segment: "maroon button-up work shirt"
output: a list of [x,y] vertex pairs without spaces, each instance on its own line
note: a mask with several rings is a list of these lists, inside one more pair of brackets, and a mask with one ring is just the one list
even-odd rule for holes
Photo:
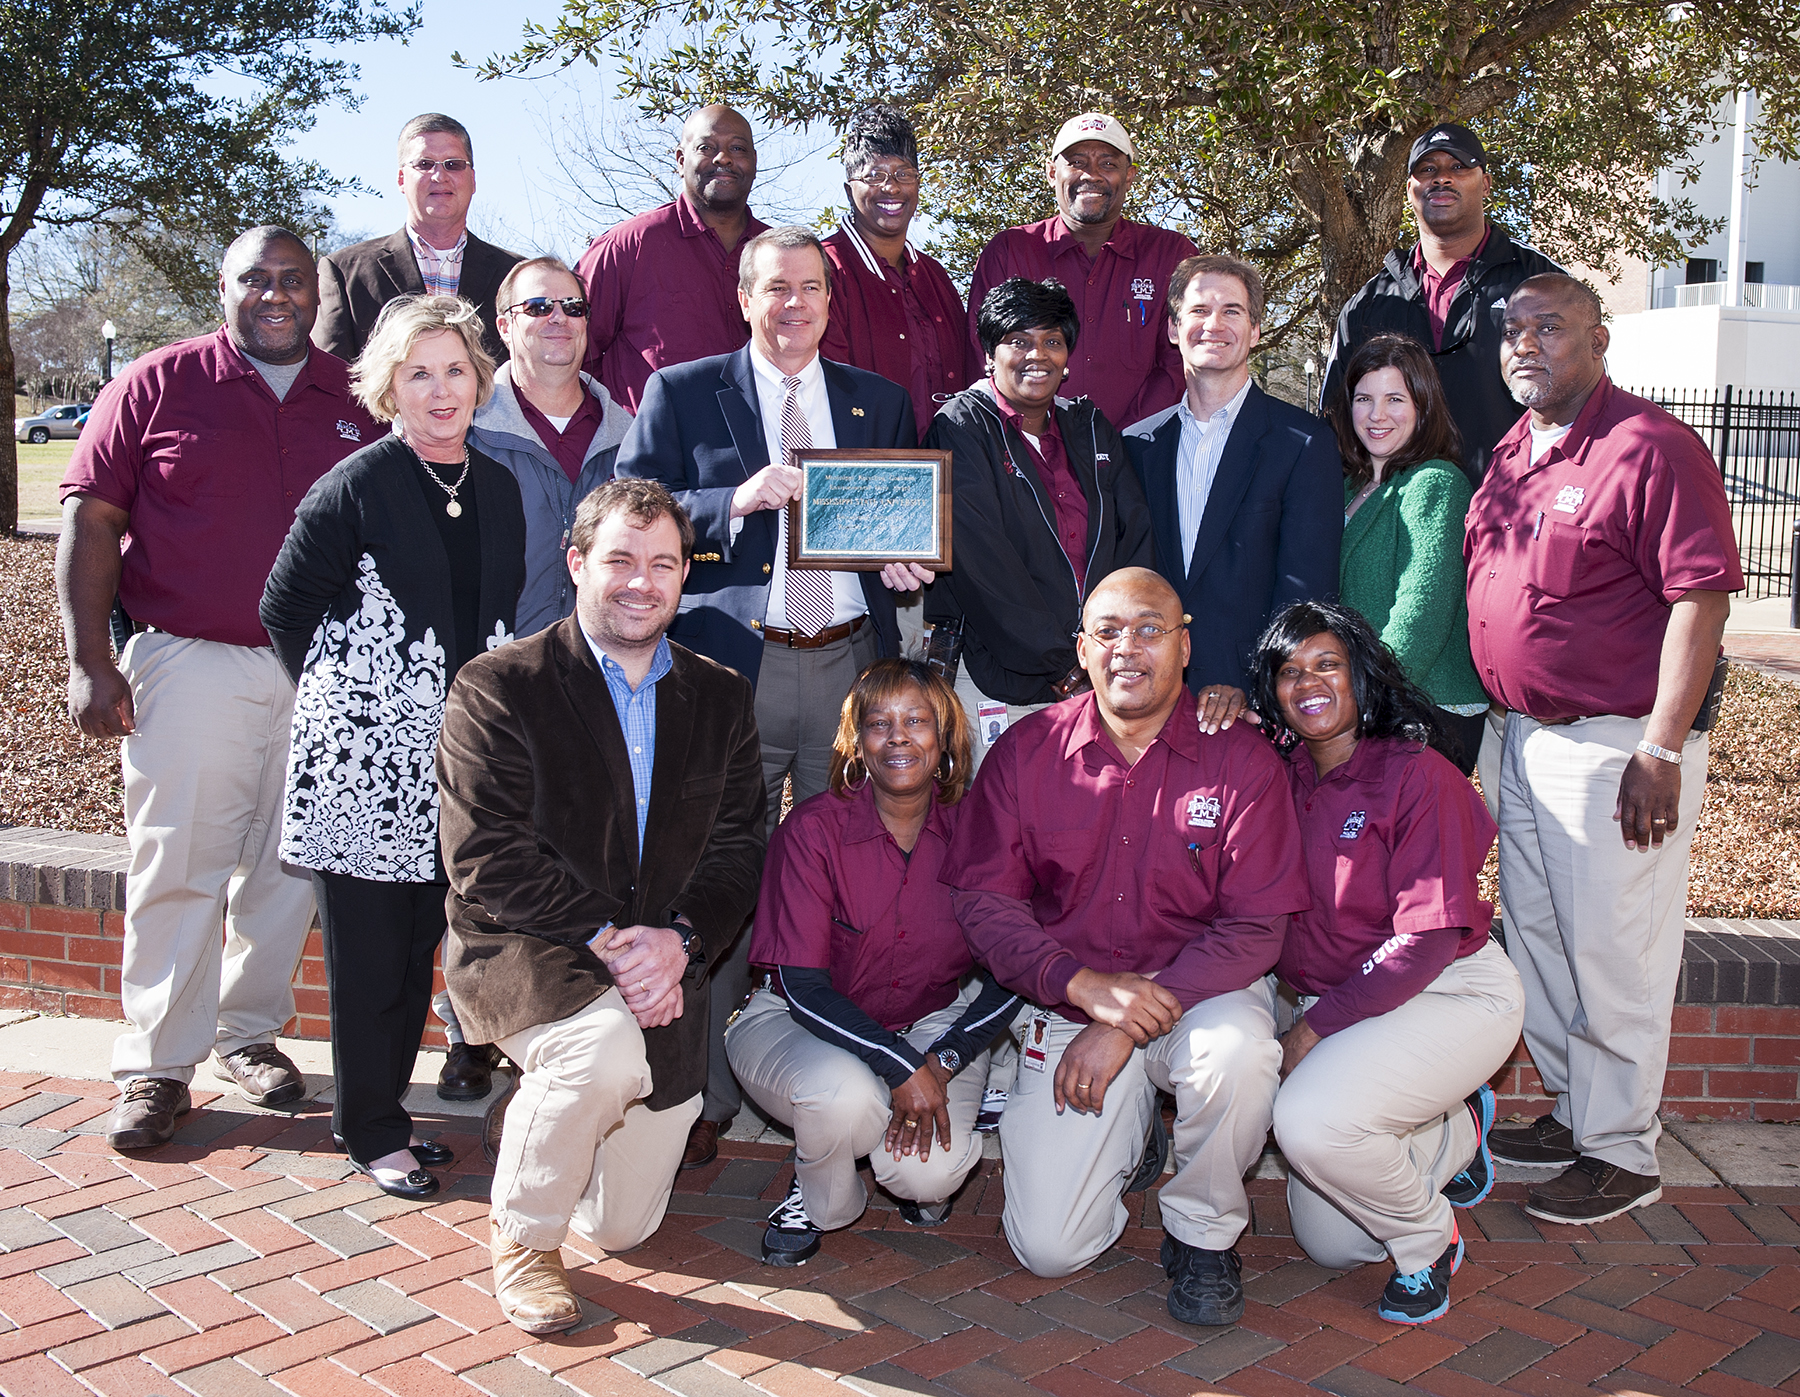
[[180,636],[254,647],[270,645],[257,611],[269,573],[308,489],[342,459],[385,433],[350,395],[346,364],[315,346],[282,402],[221,328],[215,334],[181,341],[137,358],[99,397],[62,480],[61,495],[88,494],[129,513],[119,589],[125,608],[136,620]]
[[1736,591],[1745,585],[1720,472],[1700,438],[1665,409],[1617,388],[1604,376],[1566,434],[1533,467],[1528,413],[1497,444],[1486,476],[1469,507],[1465,545],[1471,654],[1483,687],[1501,704],[1545,722],[1605,714],[1642,718],[1654,707],[1663,642],[1672,602],[1688,590]]
[[1121,218],[1099,256],[1091,259],[1058,216],[1036,224],[1004,229],[987,244],[974,269],[969,301],[968,332],[972,352],[983,362],[975,323],[982,300],[992,288],[1013,275],[1037,281],[1054,276],[1067,288],[1076,306],[1080,330],[1063,390],[1070,397],[1088,395],[1116,428],[1122,429],[1176,402],[1185,390],[1180,353],[1168,339],[1166,298],[1169,277],[1175,266],[1197,250],[1182,234]]
[[1304,848],[1312,907],[1291,917],[1277,970],[1282,979],[1305,994],[1323,996],[1305,1015],[1314,1031],[1325,1037],[1364,1019],[1391,1011],[1423,990],[1451,961],[1477,952],[1489,939],[1493,907],[1479,897],[1478,878],[1497,831],[1481,797],[1451,763],[1429,748],[1392,739],[1364,739],[1348,761],[1320,781],[1305,745],[1297,745],[1288,763],[1293,799]]
[[828,791],[797,806],[773,833],[769,844],[750,950],[753,965],[828,969],[833,987],[886,1029],[897,1030],[951,1004],[973,962],[950,904],[950,889],[938,880],[962,809],[934,804],[909,860],[880,820],[868,784],[846,799]]
[[1134,766],[1128,766],[1104,727],[1092,692],[1043,710],[1010,727],[986,758],[959,820],[956,848],[943,873],[970,948],[1001,984],[1077,1023],[1088,1018],[1065,999],[1068,983],[1078,970],[1152,975],[1187,1008],[1206,998],[1244,988],[1272,969],[1280,952],[1285,916],[1309,905],[1300,838],[1283,764],[1269,743],[1245,723],[1204,738],[1198,732],[1194,695],[1184,687],[1167,724]]
[[[590,304],[585,370],[600,380],[615,399],[635,414],[650,375],[659,368],[738,350],[749,340],[749,331],[736,299],[741,244],[728,250],[699,216],[683,192],[676,200],[623,222],[594,240],[575,267]],[[747,241],[768,228],[751,213],[742,240]]]
[[850,233],[841,230],[822,240],[832,269],[830,313],[820,352],[824,358],[872,371],[909,390],[921,439],[939,405],[936,398],[968,388],[978,375],[981,360],[970,361],[962,299],[942,266],[931,257],[908,250],[904,273],[877,257],[872,270]]
[[1441,276],[1425,261],[1422,245],[1415,245],[1413,257],[1414,269],[1420,278],[1433,338],[1433,348],[1441,351],[1449,310],[1471,262],[1480,255],[1491,235],[1490,224],[1480,244],[1470,256],[1456,260]]
[[997,409],[1006,425],[1019,434],[1032,455],[1040,476],[1052,499],[1058,540],[1075,573],[1079,589],[1084,592],[1089,513],[1087,498],[1071,467],[1054,409],[1047,414],[1045,431],[1035,442],[1024,430],[1022,416],[1002,394],[990,378],[989,384]]
[[599,399],[583,387],[581,405],[561,431],[518,390],[515,383],[515,396],[522,415],[572,483],[578,483],[585,461],[587,451],[603,421],[604,414]]

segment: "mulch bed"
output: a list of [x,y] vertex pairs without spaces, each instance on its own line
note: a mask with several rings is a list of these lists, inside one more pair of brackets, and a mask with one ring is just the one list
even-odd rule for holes
[[[1713,740],[1706,801],[1696,835],[1689,903],[1690,916],[1704,917],[1800,919],[1800,684],[1734,666]],[[4,685],[4,715],[0,725],[0,823],[122,835],[121,785],[116,744],[82,738],[68,720],[65,703],[66,663],[53,586],[54,544],[45,541],[0,539],[0,685]]]

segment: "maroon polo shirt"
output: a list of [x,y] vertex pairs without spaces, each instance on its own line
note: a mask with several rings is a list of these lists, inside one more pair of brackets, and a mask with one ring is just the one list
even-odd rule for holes
[[385,434],[350,394],[346,364],[315,346],[282,402],[221,328],[213,334],[178,342],[137,358],[98,398],[62,481],[61,495],[88,494],[130,514],[122,544],[121,600],[133,619],[177,635],[253,647],[270,644],[257,612],[266,582],[301,500],[314,483],[342,459]]
[[953,1003],[973,962],[939,875],[952,843],[959,808],[934,803],[909,860],[880,820],[868,782],[862,790],[843,798],[828,791],[799,804],[771,835],[750,949],[753,965],[829,969],[833,988],[884,1027],[895,1031]]
[[971,949],[1001,984],[1076,1023],[1088,1021],[1066,998],[1067,983],[1079,969],[1152,975],[1187,1008],[1212,996],[1245,988],[1272,969],[1280,952],[1284,916],[1310,904],[1300,839],[1282,762],[1266,739],[1242,722],[1213,736],[1199,735],[1194,695],[1184,687],[1164,728],[1134,766],[1128,766],[1103,725],[1093,692],[1062,702],[1012,725],[987,756],[959,820],[956,846],[942,876],[956,891],[953,903]]
[[1491,235],[1489,224],[1479,245],[1470,256],[1456,260],[1441,276],[1426,262],[1421,244],[1415,246],[1413,257],[1414,270],[1420,278],[1433,337],[1434,349],[1441,350],[1450,307],[1472,261],[1480,255]]
[[999,391],[991,378],[989,383],[997,408],[1005,423],[1022,436],[1053,504],[1058,540],[1075,573],[1079,590],[1085,592],[1085,575],[1088,516],[1087,499],[1070,465],[1054,408],[1047,414],[1045,431],[1035,444],[1025,431],[1022,416]]
[[603,421],[603,412],[598,398],[583,387],[580,406],[561,432],[515,385],[515,397],[527,422],[573,484],[578,483],[586,458],[587,451]]
[[[585,370],[601,381],[615,399],[635,414],[650,375],[659,368],[738,350],[750,339],[737,299],[740,244],[729,250],[701,219],[683,192],[676,200],[621,223],[594,240],[575,267],[590,303]],[[750,213],[743,238],[745,242],[768,228]]]
[[1121,219],[1097,258],[1090,258],[1058,216],[1036,224],[1004,229],[989,242],[975,266],[968,305],[968,336],[977,363],[983,360],[975,322],[982,300],[992,288],[1013,275],[1037,281],[1054,276],[1068,289],[1077,309],[1080,331],[1064,390],[1070,396],[1088,395],[1115,428],[1124,428],[1178,401],[1185,389],[1180,353],[1168,339],[1166,297],[1169,277],[1175,266],[1197,250],[1181,233]]
[[1720,472],[1700,438],[1671,414],[1647,400],[1620,390],[1604,375],[1564,437],[1533,467],[1528,413],[1500,440],[1467,514],[1465,544],[1471,653],[1479,678],[1494,700],[1545,723],[1598,714],[1645,717],[1654,706],[1662,646],[1672,602],[1689,590],[1736,591],[1745,585]]
[[909,390],[921,439],[938,407],[937,399],[969,387],[978,378],[981,360],[970,360],[962,299],[942,266],[931,257],[907,250],[904,272],[875,257],[879,272],[871,270],[851,235],[842,230],[822,240],[832,269],[830,313],[820,353],[827,359],[872,371]]
[[1390,739],[1367,739],[1321,782],[1305,744],[1297,744],[1289,760],[1289,775],[1308,876],[1312,907],[1291,917],[1276,973],[1301,993],[1322,996],[1305,1017],[1321,1037],[1396,1008],[1423,990],[1452,961],[1475,953],[1488,942],[1493,906],[1479,897],[1478,876],[1498,831],[1481,797],[1453,765],[1427,746]]

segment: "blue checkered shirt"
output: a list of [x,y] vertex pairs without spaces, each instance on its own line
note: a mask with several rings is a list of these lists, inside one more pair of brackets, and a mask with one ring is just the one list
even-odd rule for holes
[[622,728],[631,769],[637,822],[639,856],[641,862],[655,759],[656,685],[672,668],[672,654],[666,636],[660,640],[645,678],[635,690],[629,684],[622,666],[601,650],[591,637],[586,637],[605,680]]

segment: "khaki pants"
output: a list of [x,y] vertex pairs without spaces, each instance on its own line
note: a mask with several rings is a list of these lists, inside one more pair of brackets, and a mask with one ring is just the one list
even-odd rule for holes
[[[796,1170],[810,1218],[826,1231],[849,1225],[865,1210],[867,1198],[855,1161],[866,1154],[878,1183],[896,1197],[930,1204],[953,1195],[981,1160],[981,1138],[973,1131],[988,1073],[989,1053],[978,1054],[948,1085],[951,1146],[944,1150],[935,1140],[929,1160],[890,1155],[882,1142],[891,1117],[891,1094],[887,1083],[854,1054],[826,1042],[793,1021],[786,1001],[766,990],[759,990],[726,1036],[727,1052],[744,1090],[768,1116],[790,1126],[796,1134]],[[923,1050],[957,1021],[972,993],[967,990],[956,1002],[919,1020],[904,1037],[915,1047]]]
[[[991,718],[984,725],[979,716],[979,707],[984,702],[992,702],[969,677],[965,666],[959,666],[954,688],[971,729],[971,779],[978,770],[999,734],[995,733],[991,741],[989,729],[994,722]],[[1006,725],[1001,727],[1001,733],[1008,726],[1049,706],[1044,703],[1006,705]]]
[[122,1007],[132,1027],[115,1041],[111,1071],[118,1082],[149,1075],[187,1082],[211,1051],[225,1055],[254,1043],[271,1042],[293,1015],[292,980],[315,909],[309,872],[283,865],[277,854],[295,688],[271,650],[144,632],[127,642],[119,667],[132,688],[137,730],[121,744],[125,816],[131,850],[121,980]]
[[1524,1036],[1558,1120],[1572,1128],[1580,1151],[1637,1174],[1657,1175],[1658,1115],[1682,951],[1691,842],[1703,798],[1709,748],[1706,734],[1690,734],[1684,745],[1677,828],[1654,853],[1629,850],[1613,817],[1623,770],[1645,732],[1646,720],[1604,715],[1563,726],[1545,726],[1516,711],[1507,717],[1500,797],[1499,878],[1506,914],[1508,951],[1521,976],[1525,997]]
[[[1245,989],[1206,1000],[1184,1014],[1172,1032],[1133,1053],[1106,1093],[1100,1116],[1054,1111],[1053,1082],[1063,1052],[1084,1027],[1051,1015],[1045,1070],[1031,1070],[1023,1054],[999,1130],[1007,1183],[1002,1225],[1015,1254],[1034,1275],[1064,1276],[1090,1263],[1116,1241],[1129,1220],[1122,1189],[1140,1162],[1158,1089],[1172,1092],[1177,1103],[1174,1136],[1175,1176],[1163,1184],[1160,1198],[1164,1230],[1187,1244],[1217,1251],[1231,1247],[1242,1233],[1250,1216],[1243,1178],[1261,1155],[1271,1122],[1282,1050],[1274,1037],[1274,986],[1268,978]],[[1022,1045],[1032,1020],[1028,1010],[1015,1021],[1015,1038]]]
[[656,1230],[665,1214],[688,1133],[700,1110],[700,1094],[668,1110],[652,1111],[643,1103],[653,1088],[641,1030],[616,988],[611,988],[572,1016],[500,1038],[498,1046],[522,1069],[518,1091],[510,1105],[492,1189],[492,1220],[499,1233],[537,1251],[558,1248],[570,1230],[610,1253],[638,1246]]
[[1524,1011],[1518,975],[1499,946],[1490,941],[1483,949],[1446,967],[1419,995],[1386,1014],[1364,1020],[1320,1041],[1281,1086],[1274,1107],[1274,1131],[1290,1169],[1288,1200],[1295,1238],[1317,1264],[1342,1270],[1389,1256],[1402,1274],[1424,1269],[1438,1258],[1456,1234],[1452,1208],[1440,1189],[1474,1157],[1478,1142],[1475,1123],[1463,1100],[1504,1063],[1518,1039]]

